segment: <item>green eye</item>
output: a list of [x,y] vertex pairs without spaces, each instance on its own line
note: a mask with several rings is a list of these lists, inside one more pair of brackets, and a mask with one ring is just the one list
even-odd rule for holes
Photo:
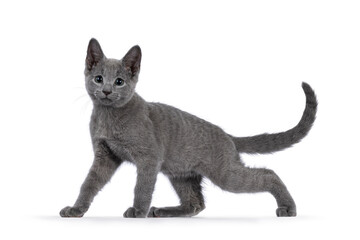
[[103,80],[102,76],[99,75],[95,77],[94,80],[96,83],[102,83],[103,81]]
[[122,86],[126,83],[125,82],[123,79],[119,78],[118,77],[115,81],[115,85],[118,86]]

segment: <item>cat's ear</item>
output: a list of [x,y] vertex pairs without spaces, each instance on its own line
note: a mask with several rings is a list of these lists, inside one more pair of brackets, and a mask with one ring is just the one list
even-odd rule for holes
[[135,46],[133,46],[127,53],[122,60],[123,64],[125,68],[131,71],[132,76],[134,76],[139,73],[140,69],[141,57],[142,56],[140,47],[137,45]]
[[87,52],[86,61],[86,69],[90,71],[95,66],[102,60],[105,56],[98,41],[96,39],[92,38],[89,43]]

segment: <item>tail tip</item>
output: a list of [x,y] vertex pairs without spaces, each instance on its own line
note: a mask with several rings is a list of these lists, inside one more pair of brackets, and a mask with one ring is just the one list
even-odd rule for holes
[[302,87],[304,90],[307,89],[311,89],[310,85],[308,83],[304,82],[302,82]]
[[302,87],[306,95],[314,95],[315,98],[315,94],[314,91],[311,86],[307,83],[306,82],[302,82]]
[[306,101],[307,105],[309,105],[316,110],[318,104],[316,95],[314,91],[308,83],[304,82],[302,82],[302,87],[305,93],[306,97]]

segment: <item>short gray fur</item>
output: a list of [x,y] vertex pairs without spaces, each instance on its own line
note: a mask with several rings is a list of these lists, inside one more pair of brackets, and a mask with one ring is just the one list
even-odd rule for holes
[[[141,51],[139,46],[135,46],[120,60],[106,58],[97,40],[91,39],[89,43],[86,60],[85,77],[85,86],[94,104],[90,125],[90,130],[94,153],[94,162],[81,188],[78,198],[73,207],[66,207],[59,212],[62,217],[82,217],[89,208],[95,196],[110,179],[122,162],[129,161],[137,166],[137,180],[135,188],[133,206],[125,210],[124,217],[173,217],[194,216],[205,208],[201,184],[203,177],[207,178],[224,190],[236,193],[246,193],[269,192],[275,197],[278,207],[276,211],[277,217],[296,216],[296,207],[295,203],[281,179],[271,170],[263,168],[250,168],[245,166],[240,159],[239,153],[269,153],[287,148],[296,143],[306,136],[315,120],[317,101],[314,92],[308,84],[302,83],[306,98],[306,107],[298,125],[286,132],[237,138],[227,134],[220,128],[206,121],[188,113],[167,105],[159,103],[150,103],[143,100],[135,91],[140,69],[141,57]],[[175,207],[155,208],[150,206],[156,180],[159,172],[166,174],[180,199],[180,205]]]

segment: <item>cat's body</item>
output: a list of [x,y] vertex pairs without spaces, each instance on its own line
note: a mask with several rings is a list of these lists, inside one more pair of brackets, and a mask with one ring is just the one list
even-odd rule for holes
[[161,171],[170,177],[175,177],[188,176],[192,172],[196,172],[206,176],[211,174],[201,167],[207,165],[216,166],[217,155],[221,152],[227,152],[231,153],[230,157],[234,157],[238,156],[235,146],[230,136],[224,133],[222,129],[212,124],[183,111],[167,105],[159,103],[148,103],[135,93],[130,104],[134,104],[137,108],[130,107],[131,115],[126,110],[102,107],[95,107],[91,120],[91,135],[95,142],[104,141],[109,148],[117,157],[121,157],[124,151],[128,152],[132,157],[122,157],[124,160],[132,162],[138,166],[137,160],[146,156],[141,156],[143,150],[146,155],[153,154]]
[[[296,216],[296,206],[285,186],[277,175],[271,170],[245,167],[239,156],[239,152],[256,153],[267,153],[280,150],[300,141],[310,129],[315,119],[317,102],[314,93],[308,84],[302,83],[307,99],[307,104],[302,118],[296,127],[286,132],[275,134],[264,134],[252,137],[236,138],[227,134],[220,128],[208,122],[190,114],[170,106],[158,103],[148,103],[135,93],[135,89],[140,68],[141,54],[140,48],[136,46],[132,48],[122,60],[107,59],[103,54],[99,44],[96,40],[92,39],[89,44],[85,73],[87,90],[94,103],[94,107],[90,124],[90,131],[94,149],[95,159],[92,167],[81,189],[78,199],[73,207],[66,207],[59,214],[64,217],[81,217],[87,210],[96,194],[110,179],[113,174],[123,161],[130,161],[136,165],[138,174],[135,192],[134,205],[124,213],[124,217],[164,217],[191,216],[195,215],[205,208],[204,201],[201,191],[201,181],[204,176],[220,187],[225,190],[238,193],[253,192],[269,192],[276,198],[278,205],[277,216]],[[170,180],[181,201],[181,205],[176,207],[160,208],[150,208],[151,199],[158,172],[164,173]]]

